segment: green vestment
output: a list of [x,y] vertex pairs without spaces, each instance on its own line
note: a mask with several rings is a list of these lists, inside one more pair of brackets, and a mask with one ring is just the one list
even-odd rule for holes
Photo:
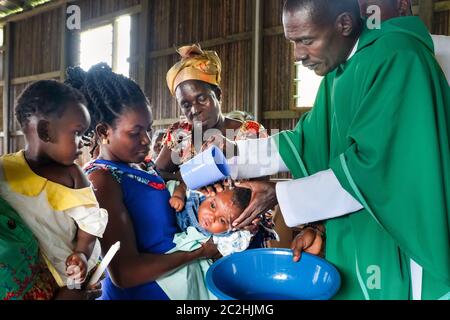
[[294,130],[280,133],[276,138],[280,155],[296,179],[332,168],[342,187],[365,207],[361,211],[327,221],[326,258],[338,268],[342,277],[342,287],[336,299],[411,299],[410,258],[423,267],[422,299],[448,299],[450,290],[450,114],[450,89],[444,75],[435,58],[432,39],[422,22],[416,17],[403,17],[385,21],[379,30],[363,30],[355,55],[326,76],[322,83],[313,109],[301,119]]

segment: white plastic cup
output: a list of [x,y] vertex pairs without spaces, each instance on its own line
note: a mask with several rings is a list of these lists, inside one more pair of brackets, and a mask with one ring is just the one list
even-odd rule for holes
[[218,147],[213,146],[199,154],[187,162],[180,166],[180,172],[183,180],[189,189],[196,190],[215,183],[224,180],[230,176],[230,169],[222,152]]

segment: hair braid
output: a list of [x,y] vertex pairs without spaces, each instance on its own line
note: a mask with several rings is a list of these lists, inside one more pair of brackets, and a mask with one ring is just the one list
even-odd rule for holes
[[94,131],[96,127],[99,123],[105,123],[113,127],[117,118],[127,109],[134,108],[149,104],[148,100],[140,88],[133,80],[113,72],[109,66],[105,63],[100,63],[95,65],[86,73],[79,67],[69,69],[67,73],[68,77],[65,82],[76,88],[79,88],[86,97],[88,104],[88,109],[91,116],[91,124],[90,131]]

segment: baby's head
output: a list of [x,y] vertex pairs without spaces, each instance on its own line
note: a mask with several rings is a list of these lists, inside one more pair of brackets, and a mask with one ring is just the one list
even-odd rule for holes
[[223,192],[218,193],[214,196],[207,198],[200,206],[198,212],[198,221],[202,228],[211,233],[216,234],[226,232],[232,229],[232,223],[244,210],[250,202],[252,193],[250,189],[244,188],[236,188],[232,189],[228,189]]
[[24,90],[18,99],[15,110],[16,119],[21,126],[27,140],[29,146],[37,150],[51,160],[67,166],[72,165],[79,156],[83,147],[82,136],[88,128],[90,123],[90,118],[83,95],[77,90],[59,82],[52,80],[44,80],[33,83]]

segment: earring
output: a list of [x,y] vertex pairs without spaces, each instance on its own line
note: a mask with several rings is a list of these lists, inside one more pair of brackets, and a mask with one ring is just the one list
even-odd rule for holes
[[108,139],[107,138],[103,138],[102,140],[102,144],[105,145],[109,144],[110,143]]

